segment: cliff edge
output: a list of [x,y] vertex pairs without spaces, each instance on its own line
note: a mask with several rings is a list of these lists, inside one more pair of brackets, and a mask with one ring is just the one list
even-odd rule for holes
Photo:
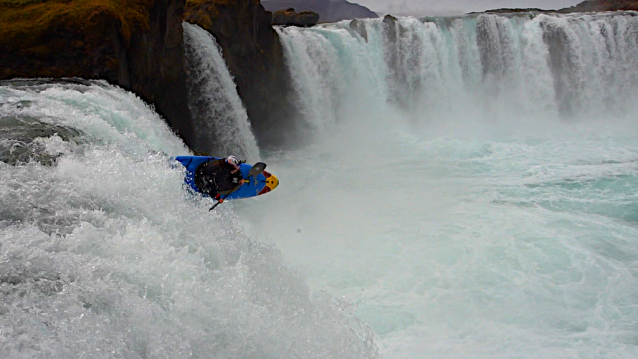
[[272,14],[264,9],[258,0],[187,0],[184,20],[202,27],[213,35],[222,49],[223,55],[229,70],[233,76],[240,96],[246,108],[254,132],[261,148],[287,144],[298,133],[300,121],[295,121],[299,116],[289,94],[292,88],[290,75],[284,60],[283,48],[276,33],[271,24]]
[[319,22],[335,22],[343,20],[349,20],[357,18],[378,18],[377,14],[366,7],[355,3],[351,3],[345,0],[263,0],[262,4],[266,10],[273,12],[293,8],[298,11],[309,11],[319,14],[320,18]]
[[184,9],[184,0],[0,0],[0,79],[41,77],[46,78],[77,77],[88,79],[104,79],[135,93],[147,102],[154,105],[156,109],[188,144],[193,132],[192,120],[187,105],[186,77],[181,19]]

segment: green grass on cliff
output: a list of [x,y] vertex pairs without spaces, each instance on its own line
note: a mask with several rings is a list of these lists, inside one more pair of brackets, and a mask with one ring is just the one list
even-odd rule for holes
[[92,33],[106,30],[106,26],[114,20],[119,24],[122,36],[128,40],[134,29],[148,30],[148,10],[153,5],[153,0],[0,0],[0,44],[12,48],[18,46],[22,48],[41,44],[43,39],[50,37],[52,32],[61,33],[79,30],[89,36],[99,37],[100,33]]

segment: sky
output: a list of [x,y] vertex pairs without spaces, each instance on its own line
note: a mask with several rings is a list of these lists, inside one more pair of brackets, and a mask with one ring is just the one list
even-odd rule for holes
[[363,5],[376,12],[381,16],[388,14],[421,16],[426,15],[452,15],[485,10],[501,8],[527,8],[558,9],[575,5],[584,0],[350,0],[348,1]]

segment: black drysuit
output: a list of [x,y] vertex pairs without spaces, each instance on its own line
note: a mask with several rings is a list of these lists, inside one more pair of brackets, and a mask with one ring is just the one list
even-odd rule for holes
[[240,185],[240,182],[243,178],[241,170],[237,170],[234,174],[235,167],[227,163],[222,159],[220,160],[214,160],[203,164],[198,167],[195,172],[195,183],[196,185],[202,193],[207,194],[213,197],[217,194],[224,195],[234,192]]

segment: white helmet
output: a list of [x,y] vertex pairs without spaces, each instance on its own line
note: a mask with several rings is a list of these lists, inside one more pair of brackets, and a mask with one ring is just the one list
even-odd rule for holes
[[227,157],[226,162],[235,166],[239,166],[241,163],[241,162],[236,156],[232,155],[231,155]]

